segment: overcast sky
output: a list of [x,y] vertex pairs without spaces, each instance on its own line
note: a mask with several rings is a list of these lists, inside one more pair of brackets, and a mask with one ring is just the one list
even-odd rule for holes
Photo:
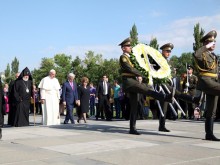
[[[121,50],[118,44],[124,39],[128,37],[131,29],[134,24],[137,26],[139,41],[148,44],[152,37],[156,37],[160,46],[168,42],[174,43],[174,49],[172,54],[179,56],[184,52],[192,52],[192,45],[194,41],[193,34],[193,28],[198,22],[206,33],[214,29],[220,34],[220,0],[157,0],[153,1],[143,0],[53,0],[0,0],[0,68],[0,72],[6,69],[7,63],[11,64],[12,60],[17,57],[20,63],[20,71],[27,66],[31,69],[38,68],[43,57],[53,57],[55,54],[62,53],[73,56],[73,60],[78,55],[83,59],[85,53],[91,50],[98,54],[102,54],[104,58],[118,58],[121,54]],[[218,36],[217,39],[216,53],[220,54],[220,46]]]

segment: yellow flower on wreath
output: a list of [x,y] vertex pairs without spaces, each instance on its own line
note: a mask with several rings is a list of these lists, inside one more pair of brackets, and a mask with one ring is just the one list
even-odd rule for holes
[[[169,65],[166,60],[159,51],[147,45],[143,44],[139,43],[141,44],[138,44],[132,48],[132,53],[135,57],[140,67],[144,68],[148,73],[149,71],[149,78],[148,76],[149,82],[149,84],[152,85],[153,83],[153,78],[163,79],[166,78],[171,78],[171,70]],[[156,70],[153,67],[150,63],[148,57],[149,56],[151,56],[157,63],[160,67],[160,69]]]

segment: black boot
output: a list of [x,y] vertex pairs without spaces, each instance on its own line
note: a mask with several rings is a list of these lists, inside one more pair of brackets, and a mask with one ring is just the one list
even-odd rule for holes
[[2,128],[0,128],[0,140],[2,137]]
[[214,123],[212,118],[206,118],[205,125],[205,131],[206,133],[205,140],[218,141],[220,141],[220,139],[216,138],[213,133],[213,127]]
[[159,93],[155,91],[150,91],[146,94],[149,96],[153,97],[155,99],[160,101],[171,102],[173,101],[174,91],[173,91],[169,94],[165,94]]
[[184,101],[189,103],[193,103],[193,98],[195,98],[191,96],[186,94],[181,94],[177,97],[180,99]]
[[160,117],[159,122],[159,129],[157,130],[164,132],[170,132],[170,130],[166,129],[165,124],[165,118],[164,117]]
[[140,135],[140,134],[136,129],[136,124],[137,112],[135,111],[133,112],[131,112],[130,117],[130,129],[129,134]]

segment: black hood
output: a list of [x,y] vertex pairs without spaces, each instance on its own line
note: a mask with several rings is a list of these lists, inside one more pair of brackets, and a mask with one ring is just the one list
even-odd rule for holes
[[20,74],[18,78],[18,79],[22,79],[23,77],[28,75],[29,76],[29,80],[32,80],[32,76],[30,71],[27,67],[24,69],[23,70]]

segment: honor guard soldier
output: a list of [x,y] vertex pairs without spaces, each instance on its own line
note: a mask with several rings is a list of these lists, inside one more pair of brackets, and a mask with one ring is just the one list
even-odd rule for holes
[[130,60],[130,54],[132,49],[131,46],[131,40],[132,39],[128,38],[119,44],[120,45],[123,52],[123,53],[120,57],[120,61],[119,59],[120,64],[123,88],[126,93],[128,93],[131,107],[130,118],[130,132],[128,133],[137,135],[141,134],[136,130],[137,107],[138,105],[137,98],[137,94],[139,93],[144,94],[148,96],[150,96],[158,100],[164,100],[168,102],[172,102],[173,97],[173,93],[169,94],[166,95],[161,93],[155,92],[152,88],[148,86],[143,83],[139,83],[136,78],[136,77],[141,76],[143,76],[140,71],[135,68],[134,67]]
[[[193,97],[196,95],[196,89],[198,80],[197,75],[196,77],[193,73],[193,68],[194,70],[193,66],[189,65],[187,67],[187,77],[184,82],[183,84],[183,88],[187,90],[185,92],[189,95]],[[193,119],[194,118],[194,114],[195,104],[191,103],[187,103],[188,113],[188,117],[189,119]]]
[[[162,101],[161,104],[163,110],[164,116],[160,115],[159,122],[159,129],[157,130],[164,132],[170,132],[170,130],[166,129],[165,124],[166,117],[167,113],[168,106],[168,102],[164,101]],[[175,98],[180,99],[189,103],[199,103],[200,97],[194,97],[184,94],[177,90],[175,90]],[[167,43],[160,47],[161,51],[162,49],[162,54],[165,59],[168,60],[169,57],[174,46],[172,43]],[[164,84],[163,85],[167,86],[167,87],[171,92],[173,89],[173,87],[168,83]],[[156,70],[160,68],[159,67],[157,63],[154,68],[155,68]],[[162,89],[165,91],[166,91],[166,89]],[[165,88],[163,86],[161,87]]]
[[200,42],[204,45],[196,51],[195,55],[195,59],[196,69],[197,69],[199,73],[198,80],[198,89],[202,90],[206,95],[206,109],[205,107],[206,114],[205,119],[206,117],[205,126],[205,133],[206,131],[205,139],[208,140],[216,141],[220,141],[220,139],[216,138],[213,133],[214,118],[215,116],[217,105],[218,100],[218,96],[220,96],[220,84],[218,81],[218,61],[217,57],[214,53],[216,40],[215,39],[218,33],[214,30],[212,30],[202,38],[201,38]]

